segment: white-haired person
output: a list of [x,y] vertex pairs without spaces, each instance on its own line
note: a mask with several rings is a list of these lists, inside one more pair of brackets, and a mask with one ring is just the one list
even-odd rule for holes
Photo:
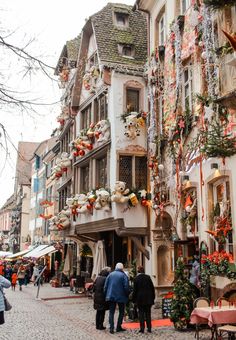
[[109,274],[111,272],[111,268],[109,267],[104,267],[99,274],[94,283],[93,289],[94,295],[94,308],[96,311],[96,329],[100,330],[104,330],[106,328],[103,323],[104,323],[105,313],[109,308],[109,303],[105,300],[104,287],[105,282],[106,278]]
[[124,272],[124,267],[122,263],[117,263],[114,271],[110,273],[106,279],[105,283],[104,288],[106,299],[109,303],[109,319],[110,333],[113,334],[114,332],[114,316],[117,303],[119,308],[119,313],[117,321],[116,332],[126,331],[122,328],[122,324],[124,316],[125,309],[125,305],[128,301],[129,289],[129,285],[128,276]]

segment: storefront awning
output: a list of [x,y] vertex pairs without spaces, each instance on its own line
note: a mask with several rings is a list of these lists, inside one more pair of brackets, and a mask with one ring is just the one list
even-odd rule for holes
[[55,247],[53,246],[47,246],[49,247],[45,248],[37,253],[34,257],[35,258],[39,258],[43,256],[47,255],[51,253],[57,252],[59,250],[55,249]]
[[0,252],[0,258],[7,258],[5,257],[9,256],[13,254],[11,252],[1,251]]
[[14,254],[9,255],[5,258],[7,259],[11,259],[9,260],[15,259],[22,256],[31,251],[33,250],[31,249],[25,249],[25,250],[18,252]]
[[28,252],[22,257],[27,258],[37,258],[37,254],[44,249],[48,247],[48,245],[40,245],[38,246],[30,251],[31,252]]

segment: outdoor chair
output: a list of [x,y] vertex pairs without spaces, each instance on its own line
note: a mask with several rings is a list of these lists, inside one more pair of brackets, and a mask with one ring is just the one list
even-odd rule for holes
[[224,338],[224,332],[226,336],[227,334],[227,339],[232,339],[230,340],[236,339],[236,326],[230,325],[225,325],[218,328],[218,338],[219,340],[223,340]]
[[[208,298],[202,297],[198,297],[200,298],[195,299],[193,305],[194,308],[208,307],[210,306],[210,302]],[[199,332],[200,324],[196,324],[195,338],[199,339]]]
[[218,306],[220,301],[221,301],[221,306],[229,306],[229,302],[226,298],[222,297],[218,298],[216,302],[216,306]]

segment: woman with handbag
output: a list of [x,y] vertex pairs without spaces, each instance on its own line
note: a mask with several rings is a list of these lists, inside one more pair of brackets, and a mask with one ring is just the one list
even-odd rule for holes
[[1,275],[0,276],[0,325],[3,324],[4,324],[4,316],[5,306],[4,297],[3,288],[9,288],[11,286],[11,282],[5,278]]

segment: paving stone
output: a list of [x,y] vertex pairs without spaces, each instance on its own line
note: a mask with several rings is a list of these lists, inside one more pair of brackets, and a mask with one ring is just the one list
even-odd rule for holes
[[[104,340],[115,339],[139,339],[184,340],[194,340],[194,329],[190,332],[176,332],[173,327],[162,327],[154,328],[152,333],[139,334],[137,329],[124,332],[111,334],[109,333],[108,312],[106,313],[105,324],[107,329],[103,331],[99,331],[95,329],[95,312],[92,299],[85,297],[78,298],[67,288],[53,288],[47,284],[40,288],[40,298],[52,298],[70,296],[75,298],[54,300],[36,300],[37,288],[30,284],[27,288],[23,287],[23,291],[19,291],[18,289],[14,292],[9,289],[5,292],[13,307],[11,311],[5,313],[5,324],[1,326],[0,340],[62,340],[85,340],[100,339]],[[210,334],[209,330],[205,330],[201,333],[200,340],[206,340],[210,338]],[[153,317],[160,312],[153,309]]]

